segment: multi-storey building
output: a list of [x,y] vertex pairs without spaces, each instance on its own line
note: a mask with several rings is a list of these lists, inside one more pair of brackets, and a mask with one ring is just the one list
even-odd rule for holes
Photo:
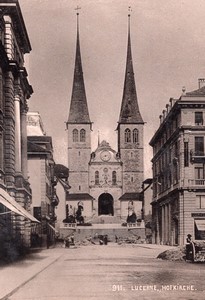
[[104,216],[109,216],[118,218],[122,217],[126,220],[129,208],[135,209],[138,219],[141,219],[142,199],[142,183],[144,178],[143,165],[143,129],[144,123],[139,109],[134,74],[131,49],[130,26],[130,14],[129,17],[127,55],[126,68],[121,108],[117,129],[118,136],[117,151],[113,150],[106,141],[99,142],[96,150],[91,153],[91,138],[92,124],[89,113],[84,81],[81,57],[79,35],[79,27],[77,23],[77,42],[73,86],[69,114],[67,122],[68,144],[68,153],[69,183],[71,188],[67,197],[67,202],[69,207],[76,208],[79,201],[84,208],[83,215],[89,219],[92,219]]
[[[27,144],[26,121],[26,114],[28,109],[27,102],[33,92],[32,88],[27,79],[27,73],[24,64],[24,54],[31,52],[31,47],[19,4],[17,0],[8,0],[4,1],[0,1],[0,186],[1,218],[7,219],[6,224],[11,223],[12,236],[18,234],[20,240],[29,247],[30,243],[30,222],[28,218],[35,219],[25,211],[30,210],[31,196],[31,189],[28,181],[27,168]],[[5,207],[16,213],[10,213],[6,214]],[[10,196],[13,196],[13,204],[9,206],[9,201],[12,202]],[[14,205],[18,206],[18,210],[15,210]],[[21,216],[18,216],[17,211],[21,212]]]
[[191,92],[186,92],[184,87],[181,97],[177,99],[170,98],[170,103],[166,105],[166,108],[160,116],[160,125],[149,144],[153,147],[153,200],[152,204],[153,224],[153,242],[158,243],[174,245],[182,245],[185,243],[187,234],[191,234],[194,239],[205,239],[205,153],[204,149],[205,131],[205,79],[199,79],[199,88]]
[[[27,112],[28,154],[28,170],[29,180],[32,191],[32,195],[31,212],[33,216],[41,222],[33,229],[31,238],[32,242],[32,246],[40,246],[44,247],[55,242],[56,233],[57,233],[56,225],[57,221],[59,222],[65,219],[65,190],[69,189],[68,180],[68,170],[65,166],[55,163],[53,155],[52,137],[46,135],[41,117],[38,112]],[[57,220],[57,214],[56,209],[60,202],[60,207],[64,206],[64,212],[63,216],[59,212],[59,207],[58,210],[58,218],[61,220]],[[58,198],[57,187],[59,192],[60,191],[58,182],[63,190]]]
[[56,192],[54,170],[55,161],[54,163],[53,152],[52,139],[50,136],[46,136],[39,113],[35,112],[28,112],[27,115],[28,147],[28,173],[32,191],[32,195],[31,212],[35,218],[41,222],[32,233],[32,237],[33,245],[43,246],[52,242],[55,240],[55,220],[56,222],[55,208],[58,204],[59,201]]

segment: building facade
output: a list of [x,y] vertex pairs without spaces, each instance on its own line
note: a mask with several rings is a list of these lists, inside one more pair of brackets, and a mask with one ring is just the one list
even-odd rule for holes
[[55,208],[58,204],[59,201],[56,193],[54,171],[54,164],[52,139],[50,136],[46,136],[39,113],[35,112],[28,112],[27,115],[28,147],[28,170],[29,180],[32,191],[31,214],[42,223],[33,228],[32,237],[32,246],[45,246],[50,244],[55,241],[55,220],[56,222]]
[[69,208],[76,209],[79,203],[83,206],[83,214],[86,219],[92,222],[100,217],[105,216],[115,217],[118,222],[122,219],[126,220],[129,210],[136,213],[138,219],[141,219],[142,200],[141,193],[144,176],[143,159],[143,131],[144,123],[139,110],[132,59],[130,31],[130,15],[129,15],[127,55],[124,85],[120,114],[117,126],[118,139],[117,146],[117,151],[113,150],[107,141],[99,142],[96,150],[91,153],[91,139],[92,123],[90,118],[86,94],[81,57],[78,19],[79,15],[77,13],[77,35],[76,54],[73,85],[68,120],[67,119],[68,150],[69,183],[71,187],[66,199]]
[[[17,0],[0,1],[0,175],[1,221],[5,224],[11,223],[11,227],[12,235],[17,235],[24,245],[30,246],[30,225],[29,214],[25,211],[30,211],[31,195],[31,189],[28,181],[27,166],[27,142],[26,119],[26,115],[28,108],[27,101],[33,92],[32,88],[27,79],[27,73],[24,64],[24,55],[31,51],[31,47],[19,4]],[[16,212],[14,205],[19,208]],[[5,191],[7,191],[8,197],[6,197]],[[9,205],[9,201],[14,204]],[[8,210],[12,212],[7,214]],[[27,214],[27,218],[24,217]]]
[[199,79],[199,89],[191,92],[186,92],[184,88],[180,99],[170,99],[170,103],[168,104],[160,117],[160,125],[156,132],[152,138],[150,144],[153,148],[153,200],[152,204],[153,226],[153,242],[158,243],[174,245],[183,245],[188,234],[192,235],[193,239],[197,240],[204,239],[205,235],[205,176],[204,169],[205,157],[204,150],[205,128],[205,92],[204,79]]

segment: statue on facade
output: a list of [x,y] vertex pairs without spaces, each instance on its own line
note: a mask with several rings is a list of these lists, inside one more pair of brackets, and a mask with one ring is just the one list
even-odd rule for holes
[[134,205],[133,201],[129,201],[128,204],[128,210],[127,223],[136,223],[137,219],[136,213],[135,213],[134,209]]
[[78,202],[78,207],[76,213],[76,220],[79,224],[83,224],[84,222],[84,217],[82,216],[83,206],[83,202],[81,201]]
[[67,205],[66,217],[67,218],[62,221],[65,223],[74,223],[76,222],[75,217],[75,215],[72,205],[67,206],[69,205]]

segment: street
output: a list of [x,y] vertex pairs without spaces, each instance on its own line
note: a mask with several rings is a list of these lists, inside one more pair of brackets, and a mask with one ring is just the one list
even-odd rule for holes
[[[171,247],[152,245],[118,245],[110,242],[107,246],[103,245],[82,246],[77,248],[60,248],[50,249],[45,251],[46,256],[49,255],[58,254],[58,259],[45,268],[24,285],[23,285],[8,297],[1,299],[15,300],[38,299],[42,300],[47,299],[58,300],[69,299],[73,300],[88,299],[146,299],[204,299],[205,281],[204,283],[205,269],[205,264],[195,264],[183,262],[173,262],[156,259],[157,254]],[[25,272],[29,266],[27,261]],[[20,272],[24,272],[23,264]],[[8,280],[13,280],[10,276]]]

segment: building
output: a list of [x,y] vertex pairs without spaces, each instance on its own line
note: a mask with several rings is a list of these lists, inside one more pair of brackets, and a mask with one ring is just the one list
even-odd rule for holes
[[[79,15],[77,13],[77,35],[76,52],[73,85],[68,120],[67,119],[68,153],[69,183],[71,187],[66,199],[68,207],[72,211],[77,210],[80,203],[84,219],[92,223],[99,222],[126,222],[128,216],[135,212],[138,220],[141,220],[142,206],[142,183],[144,178],[143,157],[143,132],[144,122],[140,113],[135,83],[131,49],[130,24],[130,14],[128,17],[128,38],[126,68],[120,115],[118,120],[117,129],[118,138],[117,147],[117,151],[111,148],[107,141],[99,142],[96,150],[91,153],[91,140],[92,122],[90,118],[86,94],[81,57],[78,19]],[[137,222],[135,218],[133,222]]]
[[204,146],[205,132],[205,79],[199,79],[199,88],[191,92],[186,92],[184,88],[180,99],[170,99],[170,103],[166,105],[166,109],[160,117],[160,125],[149,144],[153,147],[153,200],[152,204],[153,224],[153,242],[158,243],[174,245],[183,245],[188,234],[192,235],[193,239],[198,240],[205,238],[205,174],[204,170],[205,162]]
[[[32,88],[27,79],[27,72],[24,65],[24,55],[31,51],[31,46],[19,4],[17,0],[0,1],[0,211],[1,233],[5,228],[7,237],[10,236],[14,238],[18,237],[18,242],[26,246],[30,246],[30,235],[31,221],[37,221],[34,217],[26,211],[30,211],[31,195],[31,191],[27,171],[27,143],[26,120],[26,115],[28,108],[28,100],[33,92]],[[1,244],[4,237],[1,236]]]
[[[32,237],[33,246],[45,246],[54,243],[57,231],[55,225],[57,220],[56,209],[59,203],[59,199],[57,195],[56,188],[58,182],[64,183],[63,181],[68,179],[68,169],[61,165],[55,163],[53,155],[52,137],[46,135],[40,115],[38,112],[28,112],[27,115],[28,148],[28,168],[29,180],[32,190],[32,195],[31,212],[35,218],[42,222],[33,228]],[[60,202],[65,203],[65,190],[64,195]]]

